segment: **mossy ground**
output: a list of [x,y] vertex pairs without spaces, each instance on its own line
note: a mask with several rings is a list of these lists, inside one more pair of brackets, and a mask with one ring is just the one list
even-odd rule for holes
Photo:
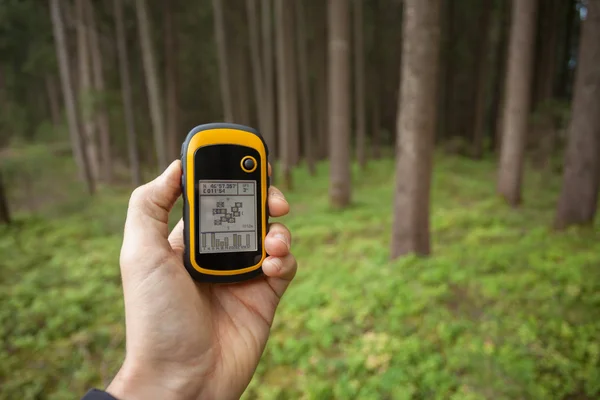
[[[293,233],[293,250],[299,262],[298,275],[280,305],[267,349],[245,397],[267,399],[349,399],[589,399],[600,397],[600,229],[588,227],[557,233],[550,230],[561,177],[529,171],[525,179],[524,204],[512,210],[494,195],[496,169],[493,161],[475,161],[441,155],[436,158],[431,211],[433,254],[430,258],[406,257],[390,263],[389,254],[394,182],[392,159],[371,162],[366,172],[355,171],[353,182],[353,205],[344,211],[330,210],[327,197],[327,164],[319,164],[317,177],[310,177],[302,167],[294,173],[295,189],[286,193],[293,210],[282,220]],[[38,215],[20,214],[12,227],[0,229],[0,399],[74,399],[90,387],[106,385],[122,360],[124,341],[123,312],[118,262],[128,190],[105,189],[91,201],[81,197]]]

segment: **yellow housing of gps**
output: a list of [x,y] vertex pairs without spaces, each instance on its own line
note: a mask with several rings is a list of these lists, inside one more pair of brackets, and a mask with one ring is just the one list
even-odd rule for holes
[[218,283],[229,283],[247,280],[262,274],[262,263],[267,256],[264,245],[268,223],[267,195],[270,182],[268,174],[268,147],[259,132],[252,128],[238,124],[215,123],[197,126],[188,133],[181,150],[184,235],[184,265],[192,277],[198,281]]

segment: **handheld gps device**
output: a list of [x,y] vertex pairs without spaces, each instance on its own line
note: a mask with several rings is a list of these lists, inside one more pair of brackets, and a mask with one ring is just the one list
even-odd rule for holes
[[252,128],[236,124],[214,123],[195,127],[188,134],[182,146],[181,156],[183,172],[182,180],[184,235],[184,264],[191,276],[198,281],[218,283],[238,282],[262,275],[262,262],[267,256],[264,245],[268,221],[267,193],[270,182],[268,175],[268,149],[261,135]]

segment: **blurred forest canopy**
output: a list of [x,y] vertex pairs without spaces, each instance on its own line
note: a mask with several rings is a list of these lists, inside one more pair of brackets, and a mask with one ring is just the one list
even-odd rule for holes
[[[600,0],[239,0],[159,1],[137,0],[0,0],[0,226],[0,248],[13,252],[13,240],[32,240],[59,227],[57,236],[79,241],[89,233],[108,254],[117,251],[115,209],[124,208],[123,196],[180,156],[180,145],[189,130],[202,123],[224,121],[256,126],[269,144],[275,184],[299,202],[298,215],[290,223],[299,233],[299,259],[309,258],[315,248],[323,258],[364,248],[370,258],[340,255],[339,265],[355,259],[375,267],[400,258],[405,279],[414,260],[408,254],[427,255],[434,253],[432,242],[442,249],[439,259],[426,258],[414,284],[389,278],[388,294],[372,301],[395,304],[391,294],[408,292],[427,303],[420,286],[434,285],[430,295],[441,304],[453,296],[493,303],[490,307],[502,317],[513,306],[535,314],[535,321],[553,320],[541,330],[506,332],[506,346],[527,344],[526,355],[508,352],[496,360],[505,367],[523,356],[523,371],[542,357],[546,364],[528,376],[540,387],[521,382],[502,390],[505,371],[496,364],[483,372],[497,387],[474,390],[447,383],[464,372],[462,359],[444,372],[450,376],[427,376],[428,367],[442,369],[435,345],[407,384],[417,394],[428,398],[439,379],[453,388],[443,393],[478,399],[501,393],[511,398],[590,398],[600,396],[597,339],[600,327],[587,319],[598,311],[597,284],[584,278],[597,259],[597,233],[594,229],[600,177]],[[37,339],[21,342],[15,337],[21,328],[38,338],[36,316],[23,328],[9,310],[21,310],[43,278],[41,270],[31,268],[26,287],[16,284],[11,271],[23,271],[49,260],[60,266],[77,244],[62,247],[48,238],[48,247],[27,255],[22,268],[6,270],[0,281],[15,298],[2,318],[6,345],[3,356],[20,370],[19,351],[35,351]],[[469,324],[454,327],[452,318],[423,335],[445,335],[458,358],[464,348],[453,339],[480,329]],[[69,335],[88,327],[75,307],[95,309],[74,290]],[[291,365],[282,333],[266,366]],[[486,286],[474,295],[458,281],[456,290],[446,280],[482,278]],[[326,375],[340,366],[330,365],[327,371],[311,371],[319,376],[315,399],[328,392]],[[116,272],[96,272],[97,279],[111,279],[111,302],[118,297]],[[357,390],[354,382],[334,378],[338,397]],[[397,350],[419,350],[424,336],[411,337],[415,342],[395,342]],[[304,281],[306,292],[338,282],[328,275],[329,280]],[[40,315],[58,315],[63,303],[50,299]],[[397,306],[398,320],[418,325],[412,311]],[[90,264],[115,261],[97,253],[79,256]],[[328,320],[321,315],[307,322],[316,336]],[[327,333],[326,340],[353,340],[355,332]],[[71,216],[69,227],[50,223],[53,213]],[[84,276],[74,260],[68,272],[78,284]],[[497,302],[506,286],[513,289],[509,303]],[[370,231],[377,240],[356,239],[351,233]],[[60,334],[41,329],[44,340],[60,340]],[[478,332],[484,354],[489,350],[486,332]],[[347,298],[364,298],[363,289],[356,286]],[[528,315],[508,313],[517,327]],[[299,291],[289,307],[300,307],[304,299]],[[120,316],[113,307],[107,315],[115,325]],[[447,318],[438,309],[422,318]],[[593,226],[591,231],[567,230],[575,225]],[[98,382],[98,376],[93,374],[75,382]],[[21,380],[14,380],[11,389],[20,394]],[[524,379],[516,368],[508,381]],[[349,262],[345,274],[352,278],[355,266]],[[375,312],[365,306],[362,322]],[[335,239],[347,233],[350,246]],[[110,344],[111,364],[119,352]],[[489,366],[484,355],[476,354],[481,365]],[[483,251],[498,242],[503,250]],[[299,340],[305,350],[316,344]],[[454,222],[463,229],[450,235]],[[544,285],[539,293],[526,285]],[[550,342],[535,342],[536,333]],[[348,278],[347,286],[360,284]]]

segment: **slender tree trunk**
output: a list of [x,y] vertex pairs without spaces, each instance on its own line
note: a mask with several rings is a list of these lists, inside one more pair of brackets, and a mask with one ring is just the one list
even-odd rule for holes
[[427,255],[431,252],[429,226],[430,188],[433,163],[433,152],[436,129],[438,80],[439,76],[440,18],[440,0],[406,0],[403,17],[402,77],[400,86],[401,106],[398,110],[396,156],[396,188],[394,206],[394,217],[392,226],[391,259],[410,253]]
[[441,138],[446,139],[455,136],[454,115],[454,89],[454,81],[456,58],[454,48],[456,37],[455,9],[459,4],[452,0],[446,0],[447,4],[445,8],[446,15],[444,15],[447,31],[445,40],[444,81],[440,83],[443,84],[444,102],[444,108],[442,111],[442,119],[441,123],[444,131],[440,133]]
[[45,77],[45,81],[48,98],[48,102],[50,107],[51,116],[53,125],[56,126],[60,125],[61,119],[61,115],[59,95],[58,89],[56,85],[56,81],[54,75],[47,74]]
[[136,187],[142,184],[140,165],[135,128],[133,109],[132,93],[129,72],[129,65],[127,43],[125,33],[122,4],[122,0],[114,0],[113,4],[115,17],[117,47],[118,55],[119,72],[121,83],[121,88],[123,107],[127,136],[128,155],[131,171],[132,184]]
[[67,44],[64,29],[59,0],[50,0],[50,9],[52,21],[56,52],[56,57],[58,61],[60,75],[69,131],[73,154],[80,174],[86,184],[88,192],[93,195],[96,191],[95,182],[92,176],[83,140],[80,135],[80,124],[75,101],[70,72],[69,56],[67,50]]
[[227,45],[225,33],[225,24],[222,4],[222,0],[212,0],[214,19],[214,26],[216,43],[218,55],[219,71],[219,75],[224,118],[226,122],[233,122],[234,120],[232,99],[230,85],[230,76],[229,69]]
[[87,20],[89,36],[89,46],[91,50],[91,59],[93,83],[95,94],[101,98],[94,100],[94,108],[99,136],[101,160],[101,178],[106,182],[111,182],[113,173],[112,164],[110,130],[105,98],[105,86],[103,66],[103,59],[101,52],[97,29],[93,3],[88,2],[86,8]]
[[260,132],[265,132],[265,113],[264,94],[263,73],[261,65],[261,59],[262,55],[260,45],[260,32],[258,10],[258,0],[246,0],[246,6],[249,28],[249,41],[252,76],[254,83],[254,91],[257,116],[258,116],[258,125]]
[[350,137],[350,114],[351,110],[350,103],[350,28],[350,0],[329,0],[329,61],[329,122],[330,140],[329,144],[330,156],[330,184],[329,193],[330,203],[333,207],[340,208],[348,206],[351,200]]
[[379,97],[374,95],[372,101],[372,155],[373,159],[381,159],[381,114],[379,101]]
[[289,50],[286,62],[289,73],[288,77],[290,81],[288,94],[290,98],[289,102],[291,123],[291,133],[289,145],[290,147],[290,161],[292,166],[298,166],[300,159],[300,134],[298,90],[298,73],[296,48],[294,8],[289,3],[285,11],[287,14],[287,22],[288,40],[286,44]]
[[377,17],[377,22],[373,28],[373,45],[372,56],[370,64],[371,74],[371,78],[369,83],[371,95],[372,131],[372,142],[371,147],[373,159],[379,159],[381,156],[381,81],[382,47],[382,19],[381,1],[375,2],[376,8],[374,12]]
[[250,104],[252,101],[249,84],[251,78],[246,74],[249,69],[246,48],[242,43],[238,44],[234,42],[230,49],[229,58],[231,61],[232,70],[231,68],[232,77],[231,75],[233,102],[233,110],[234,120],[239,123],[246,125],[252,125],[251,118]]
[[503,128],[497,191],[511,206],[517,206],[521,200],[521,189],[524,164],[524,153],[530,107],[530,96],[535,36],[536,12],[537,0],[514,0],[509,47],[509,56],[506,85],[506,97],[503,115]]
[[173,8],[177,3],[173,0],[164,2],[165,44],[165,69],[166,91],[166,124],[167,122],[166,131],[169,157],[174,159],[179,157],[180,149],[179,116],[178,93],[179,89],[177,65],[178,65],[178,44],[176,34],[173,12]]
[[600,181],[600,68],[600,41],[600,1],[588,1],[586,20],[582,24],[578,61],[578,67],[576,71],[572,116],[569,128],[569,136],[565,159],[565,164],[562,189],[559,197],[556,214],[555,225],[556,229],[563,229],[576,224],[592,224],[596,214]]
[[163,110],[161,106],[161,96],[153,44],[151,39],[150,18],[148,13],[146,0],[136,0],[136,8],[138,24],[139,36],[142,52],[142,58],[149,100],[150,112],[150,116],[154,138],[157,160],[159,168],[163,170],[167,168],[169,158],[167,154],[164,127],[164,123]]
[[500,4],[500,11],[499,22],[500,26],[499,43],[497,44],[494,59],[494,63],[496,66],[495,78],[494,79],[490,121],[491,121],[491,128],[492,150],[496,151],[500,149],[502,126],[502,112],[504,105],[504,94],[506,86],[505,81],[507,66],[506,58],[508,47],[509,27],[510,17],[508,0],[503,0]]
[[476,74],[476,84],[473,136],[473,146],[472,153],[475,158],[481,158],[483,154],[483,149],[485,130],[487,95],[487,85],[490,66],[490,62],[487,50],[490,48],[490,40],[491,28],[490,21],[493,8],[493,0],[484,0],[481,6],[481,10],[479,18],[479,31],[481,35],[478,40]]
[[11,220],[9,209],[8,199],[8,195],[3,180],[2,171],[0,171],[0,223],[5,224],[10,224]]
[[355,107],[356,129],[356,149],[357,161],[363,170],[366,166],[366,137],[365,86],[364,29],[363,26],[363,0],[354,0],[354,59],[355,65],[354,69],[355,75]]
[[310,97],[310,86],[309,73],[308,69],[306,28],[304,2],[300,1],[295,1],[296,25],[296,31],[298,51],[299,85],[300,85],[301,97],[302,125],[303,131],[302,135],[305,158],[310,174],[316,175],[313,139],[314,126],[311,119],[312,111]]
[[99,157],[96,130],[96,125],[93,117],[92,102],[92,86],[90,68],[91,63],[89,51],[88,28],[86,25],[86,12],[88,0],[76,0],[77,35],[78,45],[78,51],[79,75],[80,83],[79,90],[80,94],[79,101],[83,130],[85,137],[86,151],[88,156],[92,177],[96,182],[99,178]]
[[263,108],[263,124],[264,122],[263,132],[264,138],[269,148],[271,156],[271,161],[275,160],[277,153],[277,145],[275,131],[276,121],[274,95],[274,77],[273,38],[272,15],[272,4],[271,0],[261,0],[262,10],[262,19],[261,23],[262,29],[262,44],[263,56],[262,81],[264,89],[260,102]]
[[320,2],[318,6],[314,3],[313,15],[312,19],[316,28],[314,49],[315,55],[313,58],[314,63],[315,85],[314,101],[316,109],[315,113],[317,121],[316,126],[317,133],[316,138],[317,147],[316,158],[322,160],[328,157],[328,144],[329,140],[328,127],[328,101],[327,96],[328,92],[327,77],[327,16],[327,6],[326,2]]
[[290,104],[289,87],[291,80],[289,76],[289,71],[286,60],[288,59],[287,55],[290,50],[288,45],[289,39],[288,37],[289,27],[286,8],[286,0],[275,0],[275,16],[276,24],[275,28],[277,68],[278,123],[280,156],[280,165],[283,188],[292,189],[293,185],[291,171],[291,158],[290,149],[291,129],[292,121],[290,113],[291,109]]

